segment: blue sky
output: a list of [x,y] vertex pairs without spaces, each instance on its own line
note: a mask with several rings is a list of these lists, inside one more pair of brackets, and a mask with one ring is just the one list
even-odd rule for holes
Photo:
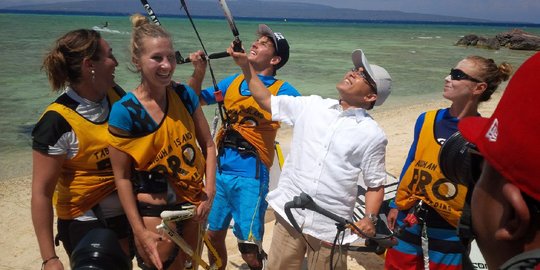
[[[394,10],[406,12],[446,15],[453,16],[485,19],[497,21],[528,22],[540,24],[540,0],[369,0],[371,1],[363,0],[263,0],[277,2],[281,1],[319,4],[342,8],[351,8],[363,10]],[[26,0],[22,1],[8,0],[2,0],[0,7],[5,5],[10,2],[21,4],[41,3],[52,2],[73,2],[82,0]],[[186,0],[189,1],[203,1],[201,0]],[[241,0],[244,1],[252,1],[250,0]]]

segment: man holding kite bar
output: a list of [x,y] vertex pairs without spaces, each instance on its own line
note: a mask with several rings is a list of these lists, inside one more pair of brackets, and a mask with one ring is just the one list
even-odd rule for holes
[[[356,199],[358,180],[361,174],[368,189],[366,193],[366,216],[355,224],[367,235],[374,235],[376,218],[384,196],[384,185],[386,180],[385,157],[387,140],[383,131],[367,112],[376,105],[381,105],[390,93],[391,77],[383,67],[369,64],[362,50],[355,50],[352,54],[353,69],[348,71],[336,86],[339,99],[323,98],[319,96],[299,97],[273,96],[269,90],[256,76],[254,63],[242,53],[233,52],[229,47],[229,52],[242,69],[254,99],[260,107],[272,116],[272,120],[281,122],[294,126],[290,152],[285,162],[277,188],[268,194],[267,201],[276,213],[276,220],[266,269],[301,269],[306,252],[308,269],[331,269],[330,264],[334,265],[334,269],[347,269],[346,256],[338,256],[331,262],[332,243],[336,234],[335,221],[312,211],[304,211],[292,210],[293,216],[303,230],[303,235],[297,232],[285,217],[284,205],[303,192],[311,196],[317,204],[327,210],[347,219],[351,220]],[[341,243],[346,244],[358,239],[348,232]],[[346,255],[347,249],[341,249],[342,254]]]
[[[216,140],[218,147],[218,163],[216,177],[216,195],[208,220],[209,225],[208,232],[209,237],[223,261],[223,269],[225,269],[227,258],[225,242],[227,230],[233,218],[234,226],[233,231],[238,240],[238,245],[243,258],[251,269],[262,269],[264,253],[262,249],[262,243],[264,228],[264,217],[267,207],[265,199],[269,188],[269,169],[272,165],[274,157],[274,141],[280,124],[276,121],[272,121],[269,113],[261,109],[253,99],[243,74],[239,73],[226,78],[218,83],[218,87],[224,94],[225,126],[218,132]],[[285,65],[289,57],[289,45],[282,33],[274,32],[267,26],[261,23],[257,32],[258,37],[247,53],[257,75],[266,87],[268,87],[273,95],[281,95],[300,96],[298,92],[291,84],[275,78],[276,71]],[[213,104],[217,102],[213,86],[200,92],[201,104]]]

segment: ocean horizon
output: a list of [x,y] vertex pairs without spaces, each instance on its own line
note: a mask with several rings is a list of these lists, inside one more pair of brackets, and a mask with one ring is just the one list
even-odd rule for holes
[[[414,20],[392,20],[388,19],[372,20],[356,19],[358,20],[342,19],[331,19],[319,18],[315,19],[291,18],[285,18],[281,17],[277,18],[247,17],[235,17],[235,20],[242,21],[258,21],[263,20],[275,22],[301,22],[324,23],[362,24],[391,24],[404,25],[402,24],[420,25],[425,24],[430,25],[437,25],[486,26],[509,27],[540,28],[540,23],[519,22],[497,21],[468,21],[464,20],[446,21]],[[0,14],[25,14],[46,15],[87,16],[110,17],[122,17],[131,15],[131,13],[123,12],[94,12],[74,11],[64,12],[66,11],[34,10],[22,10],[6,8],[4,9],[0,9]],[[184,15],[159,14],[159,18],[168,18],[187,19],[188,17]],[[224,19],[223,16],[191,16],[195,19],[212,19],[220,20]]]

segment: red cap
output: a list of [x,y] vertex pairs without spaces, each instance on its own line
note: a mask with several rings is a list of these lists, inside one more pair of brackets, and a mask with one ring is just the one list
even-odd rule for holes
[[474,117],[468,117],[461,120],[458,125],[460,131],[467,140],[476,145],[486,160],[509,181],[515,185],[521,190],[536,200],[540,201],[540,166],[538,162],[540,155],[540,112],[539,108],[540,102],[540,53],[536,53],[522,64],[510,81],[493,114],[490,118]]

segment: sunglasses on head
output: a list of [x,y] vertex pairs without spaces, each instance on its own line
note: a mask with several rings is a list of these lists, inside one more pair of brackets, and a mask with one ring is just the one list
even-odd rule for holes
[[352,72],[357,74],[362,77],[367,84],[372,88],[375,93],[377,93],[377,88],[375,83],[367,73],[367,72],[364,68],[361,72],[360,67],[356,68],[357,67],[353,67],[351,70]]
[[461,70],[459,69],[451,69],[450,74],[452,80],[456,80],[458,81],[463,80],[467,80],[472,81],[477,83],[481,83],[482,81],[472,77]]

